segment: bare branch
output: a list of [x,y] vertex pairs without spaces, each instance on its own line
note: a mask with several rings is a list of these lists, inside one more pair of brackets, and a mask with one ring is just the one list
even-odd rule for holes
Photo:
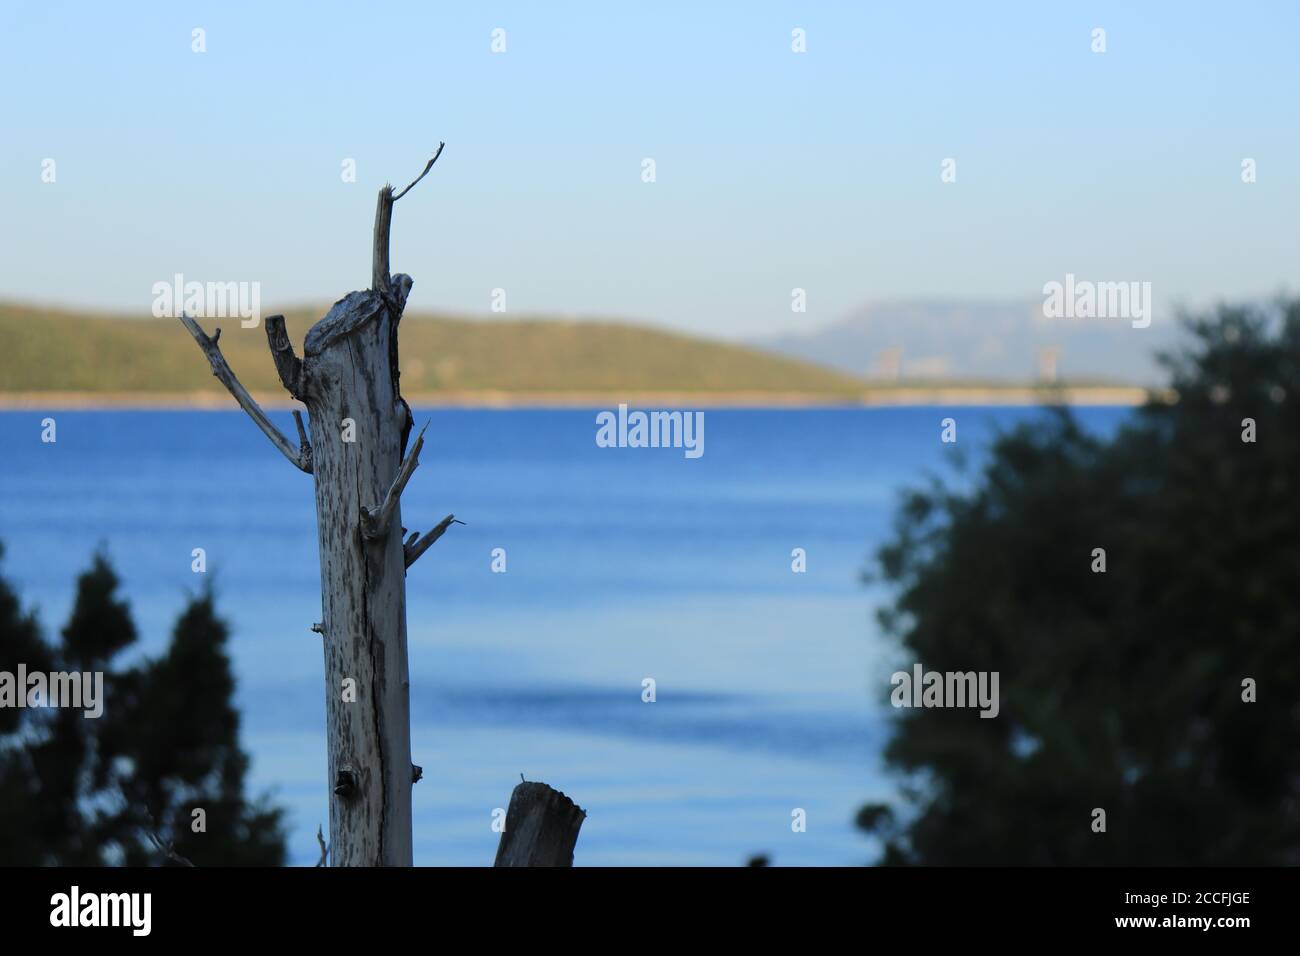
[[361,507],[361,520],[363,537],[370,541],[385,535],[401,494],[418,464],[418,457],[423,445],[423,435],[428,426],[427,421],[400,467],[398,474],[389,489],[381,506],[377,511]]
[[311,453],[304,454],[303,449],[294,449],[289,439],[280,432],[238,380],[223,356],[217,343],[220,334],[219,330],[211,337],[207,336],[195,320],[182,312],[180,319],[204,353],[212,369],[213,375],[219,379],[244,410],[290,462],[306,473],[312,473]]
[[420,175],[415,178],[409,185],[393,195],[393,201],[400,199],[423,178],[431,169],[438,159],[445,146],[445,142],[440,142],[437,149]]
[[414,535],[404,544],[405,565],[407,569],[417,561],[428,548],[442,536],[452,523],[465,525],[465,522],[455,519],[453,515],[448,515],[434,528],[422,538],[418,538]]
[[318,830],[317,837],[321,853],[320,858],[315,867],[325,867],[328,854],[328,849],[323,837],[322,826],[318,824]]
[[394,194],[391,184],[386,184],[379,192],[375,219],[372,258],[372,288],[379,293],[387,293],[390,279],[389,266],[389,254],[392,208],[394,201],[404,195],[426,175],[440,156],[445,144],[440,143],[438,148],[420,175],[401,191]]
[[168,859],[183,866],[194,867],[194,864],[186,858],[177,853],[172,843],[168,842],[164,843],[155,832],[151,831],[148,834],[151,841],[160,852]]

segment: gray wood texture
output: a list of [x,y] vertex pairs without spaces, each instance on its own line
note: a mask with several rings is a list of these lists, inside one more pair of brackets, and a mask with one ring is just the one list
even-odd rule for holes
[[498,867],[572,867],[575,844],[586,813],[566,795],[541,782],[521,782],[513,790],[494,865]]

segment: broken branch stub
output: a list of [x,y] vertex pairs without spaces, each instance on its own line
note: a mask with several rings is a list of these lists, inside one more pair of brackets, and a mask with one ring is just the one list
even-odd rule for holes
[[498,867],[572,867],[574,848],[586,813],[566,795],[541,782],[524,782],[514,786],[494,865]]

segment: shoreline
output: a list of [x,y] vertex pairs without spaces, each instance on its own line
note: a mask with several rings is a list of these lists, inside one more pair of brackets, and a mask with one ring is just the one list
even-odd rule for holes
[[[404,396],[412,407],[484,409],[611,408],[621,404],[657,408],[792,408],[1017,405],[1088,405],[1139,406],[1153,398],[1169,400],[1169,390],[1121,386],[1088,386],[1049,388],[1026,386],[934,386],[885,387],[853,393],[816,393],[751,391],[699,393],[677,391],[523,392],[494,390],[417,393]],[[179,393],[163,392],[49,392],[0,392],[0,410],[234,410],[238,407],[228,393],[213,391]],[[283,393],[252,393],[255,400],[265,409],[286,410],[302,407]]]

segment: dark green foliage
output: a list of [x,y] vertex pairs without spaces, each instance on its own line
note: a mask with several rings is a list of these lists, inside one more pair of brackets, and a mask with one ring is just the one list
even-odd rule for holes
[[[250,805],[242,795],[248,759],[238,746],[238,716],[233,707],[234,682],[225,648],[228,630],[216,614],[210,590],[193,599],[179,618],[164,657],[117,669],[113,658],[137,641],[128,605],[117,597],[118,579],[105,558],[97,554],[91,568],[79,578],[75,605],[57,646],[46,645],[33,618],[22,613],[13,591],[0,579],[0,670],[15,672],[20,661],[31,671],[104,671],[104,715],[93,720],[72,709],[0,709],[0,865],[144,865],[167,861],[150,839],[151,833],[197,865],[283,865],[285,855],[280,810],[260,801]],[[192,832],[193,809],[206,811],[206,832]]]
[[[942,484],[908,494],[893,539],[878,555],[879,568],[898,593],[881,622],[902,644],[900,670],[919,660],[927,670],[1000,671],[1001,713],[993,720],[962,709],[901,709],[886,757],[903,778],[904,799],[899,807],[864,807],[858,824],[884,840],[883,862],[938,864],[1296,864],[1300,857],[1300,397],[1300,300],[1273,309],[1220,307],[1212,317],[1189,323],[1194,344],[1168,362],[1178,402],[1148,405],[1113,440],[1094,440],[1063,410],[999,438],[972,488],[958,492]],[[1091,572],[1093,548],[1106,549],[1107,573]],[[1106,809],[1107,833],[1092,832],[1092,809]],[[1258,682],[1258,702],[1242,702],[1244,678]],[[1242,442],[1244,418],[1255,419],[1257,441]]]
[[[35,781],[31,750],[20,745],[31,735],[23,720],[31,711],[0,707],[0,862],[39,861],[45,851],[39,835],[31,825],[40,808],[40,793]],[[18,598],[4,580],[0,578],[0,671],[16,672],[19,663],[26,663],[29,668],[48,671],[53,661],[52,655],[42,640],[35,617],[22,611]],[[60,800],[52,792],[49,799]]]

